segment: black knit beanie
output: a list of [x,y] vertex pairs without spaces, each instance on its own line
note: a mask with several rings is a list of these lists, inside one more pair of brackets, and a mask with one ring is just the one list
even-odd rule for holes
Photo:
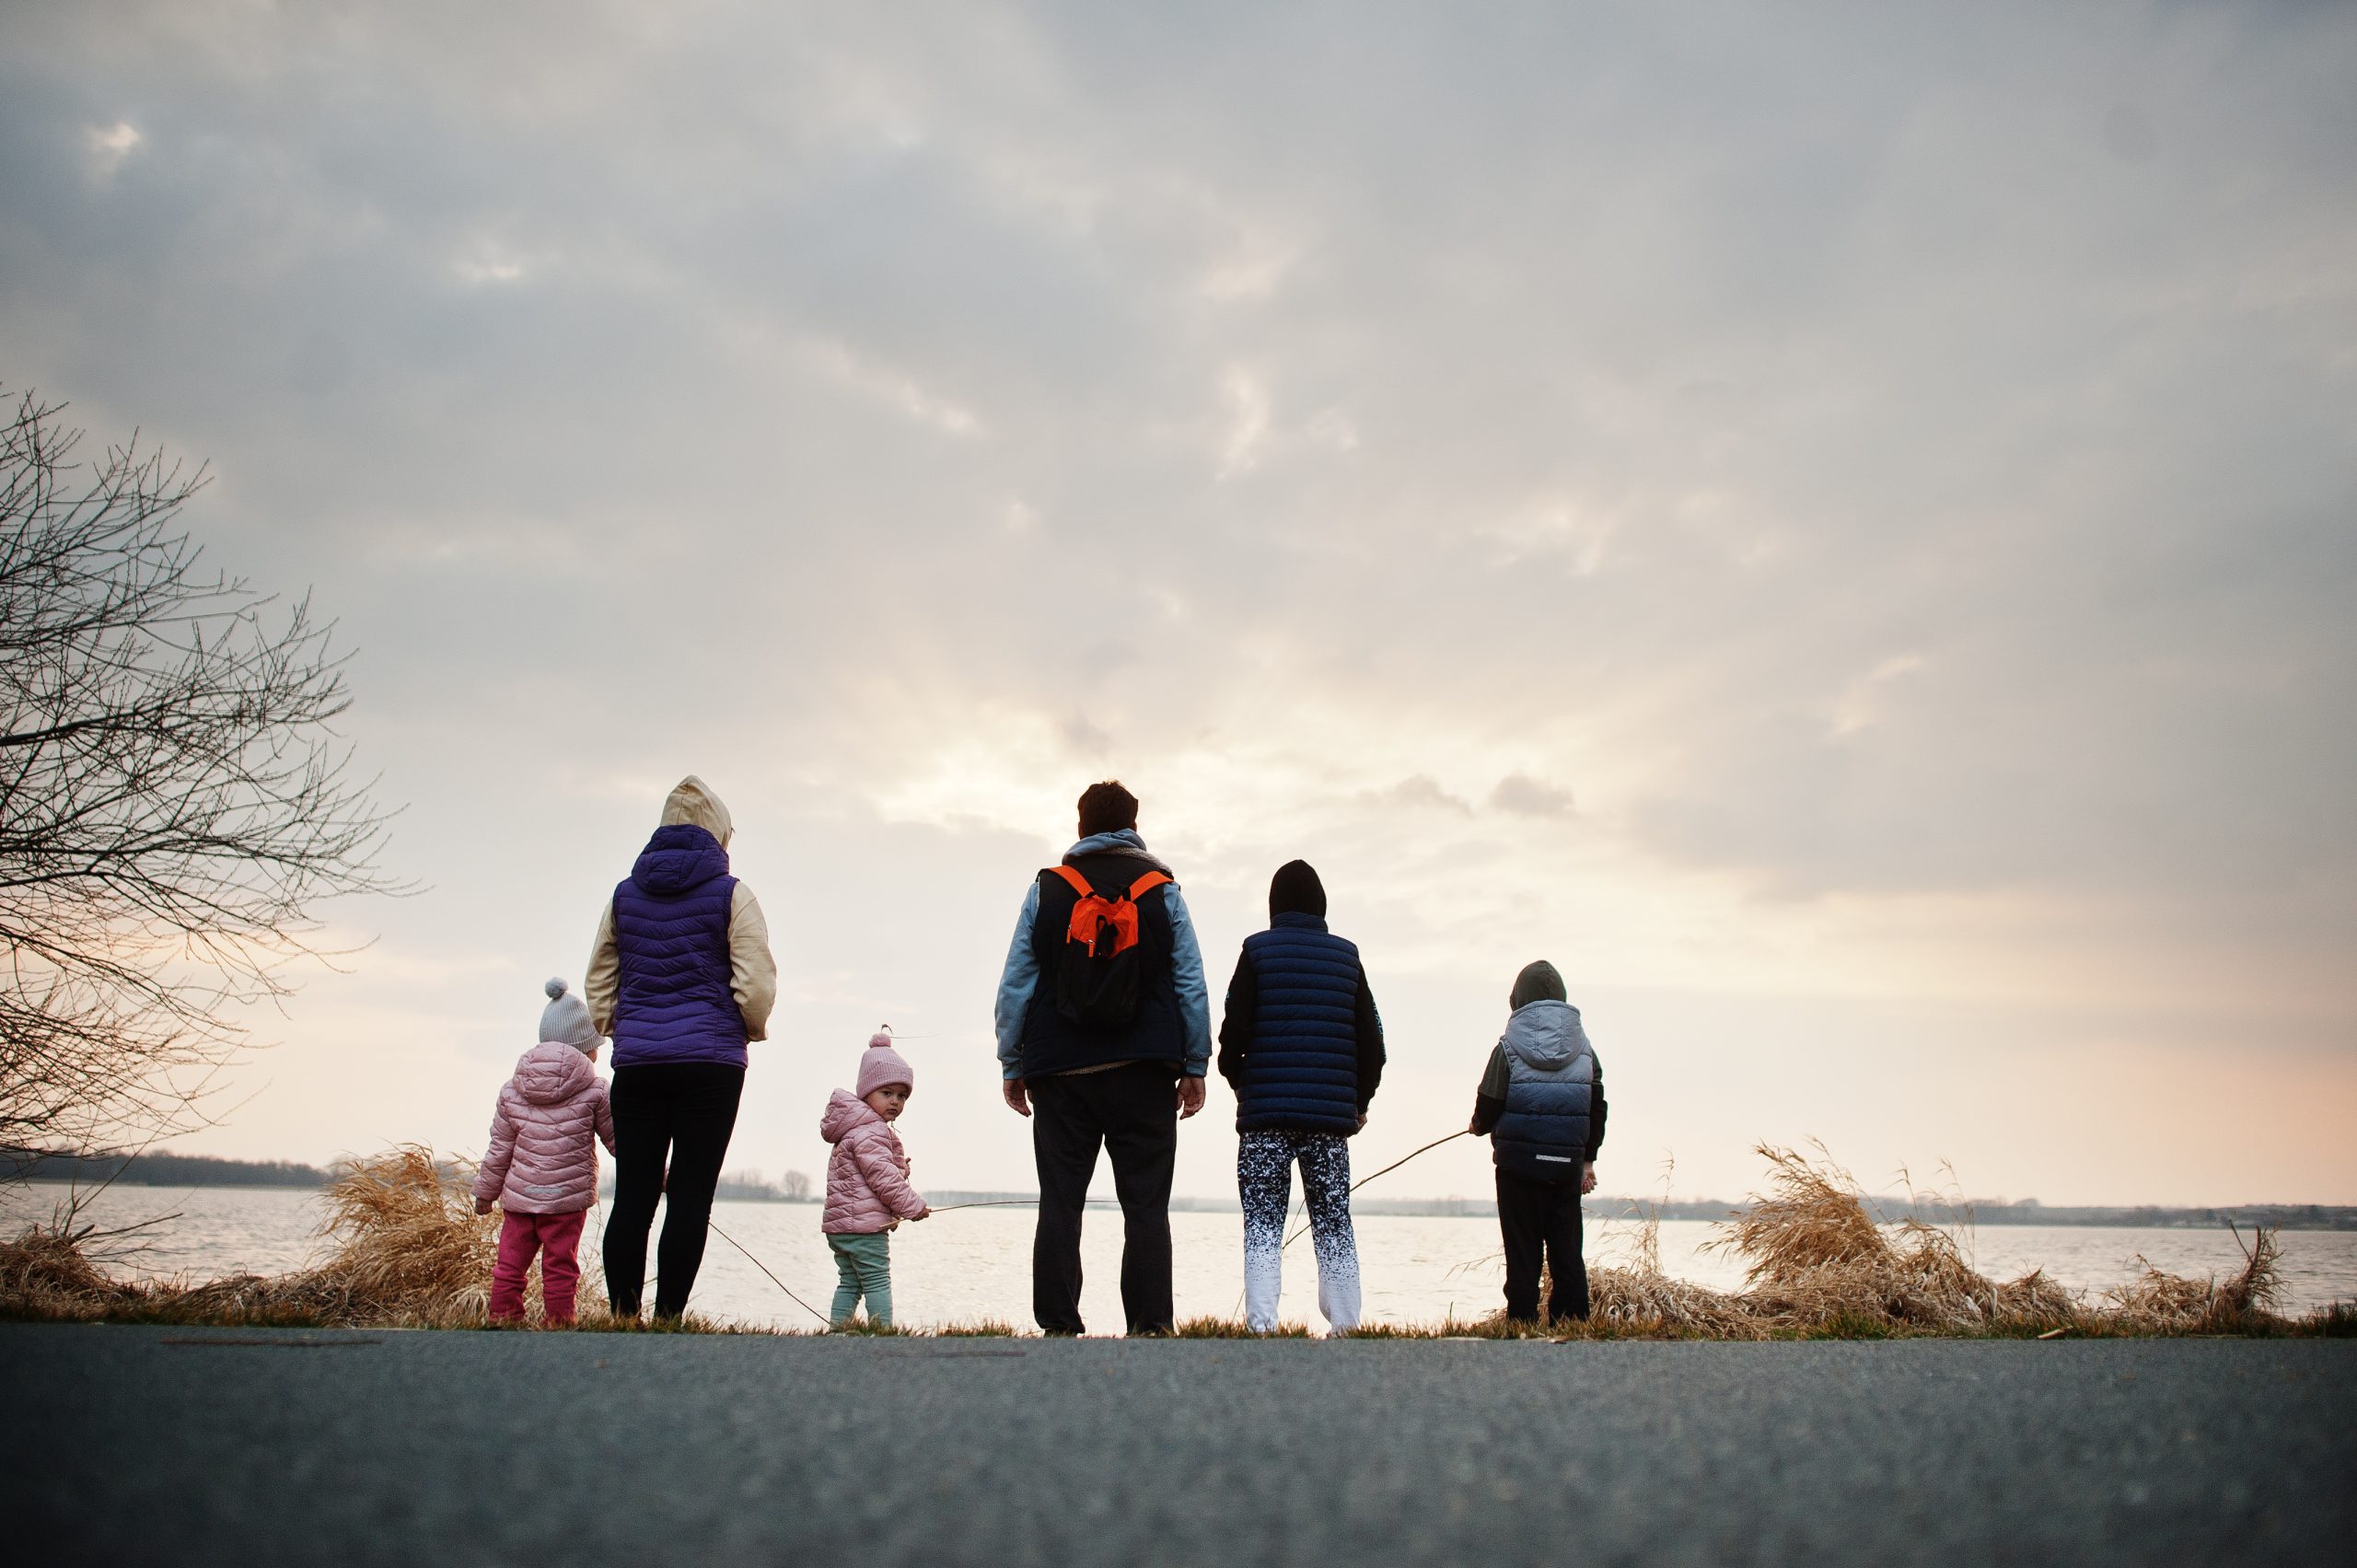
[[1539,1000],[1567,1002],[1567,990],[1560,974],[1550,962],[1539,960],[1526,966],[1519,973],[1511,993],[1510,1005],[1515,1010]]
[[1306,861],[1295,859],[1280,867],[1274,875],[1270,889],[1269,904],[1271,920],[1283,913],[1302,913],[1323,918],[1327,912],[1327,896],[1318,874]]

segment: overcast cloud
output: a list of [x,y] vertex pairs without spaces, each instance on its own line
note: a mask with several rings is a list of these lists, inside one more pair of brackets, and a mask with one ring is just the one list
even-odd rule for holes
[[[678,774],[702,773],[736,810],[737,865],[770,909],[788,994],[753,1076],[734,1163],[818,1169],[817,1111],[878,1020],[923,1038],[909,1144],[935,1185],[1028,1186],[1024,1127],[994,1104],[989,991],[1026,878],[1062,844],[1080,784],[1119,773],[1196,904],[1217,986],[1283,859],[1315,860],[1387,1009],[1396,1062],[1367,1151],[1403,1151],[1460,1122],[1515,969],[1546,955],[1569,974],[1615,1088],[1606,1190],[1639,1190],[1672,1153],[1682,1191],[1740,1192],[1752,1141],[1821,1135],[1869,1179],[1951,1158],[1968,1190],[2068,1201],[2357,1201],[2345,1130],[2357,1116],[2357,13],[2330,6],[1195,7],[170,5],[14,5],[0,47],[0,381],[67,400],[96,440],[140,428],[217,472],[192,519],[225,565],[315,596],[359,648],[353,734],[407,813],[391,858],[430,892],[337,915],[379,945],[272,1021],[229,1123],[191,1147],[312,1157],[406,1137],[471,1149],[550,973],[579,974],[597,912]],[[1181,1191],[1223,1191],[1234,1145],[1223,1093],[1182,1144]],[[1461,1144],[1396,1177],[1402,1193],[1481,1191],[1485,1156]]]

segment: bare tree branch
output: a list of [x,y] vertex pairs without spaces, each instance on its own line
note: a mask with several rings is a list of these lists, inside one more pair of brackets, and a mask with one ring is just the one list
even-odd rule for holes
[[0,1151],[161,1135],[201,1121],[200,1097],[247,1040],[235,1011],[291,994],[296,959],[331,960],[312,910],[338,895],[403,890],[375,865],[389,816],[349,772],[351,751],[332,725],[349,707],[344,660],[304,598],[284,605],[203,565],[177,514],[207,481],[132,441],[88,465],[74,460],[81,434],[60,426],[61,408],[25,395],[0,436]]

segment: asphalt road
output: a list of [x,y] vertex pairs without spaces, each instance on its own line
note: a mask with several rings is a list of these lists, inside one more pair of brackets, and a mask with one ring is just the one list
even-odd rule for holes
[[1702,1344],[799,1340],[502,1333],[310,1333],[0,1325],[0,1539],[11,1562],[231,1563],[1267,1563],[1875,1562],[2349,1562],[2357,1557],[2357,1345],[2347,1342]]

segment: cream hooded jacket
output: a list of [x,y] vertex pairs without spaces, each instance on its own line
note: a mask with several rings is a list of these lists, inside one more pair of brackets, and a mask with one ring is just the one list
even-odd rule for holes
[[[728,931],[733,997],[745,1023],[749,1040],[762,1040],[776,999],[777,975],[764,915],[749,888],[740,880],[734,889]],[[610,896],[602,912],[584,984],[584,994],[598,1033],[610,1036],[620,983],[620,959]],[[726,807],[702,781],[691,774],[673,789],[664,806],[659,825],[691,824],[709,831],[725,850],[733,835],[733,822]]]

